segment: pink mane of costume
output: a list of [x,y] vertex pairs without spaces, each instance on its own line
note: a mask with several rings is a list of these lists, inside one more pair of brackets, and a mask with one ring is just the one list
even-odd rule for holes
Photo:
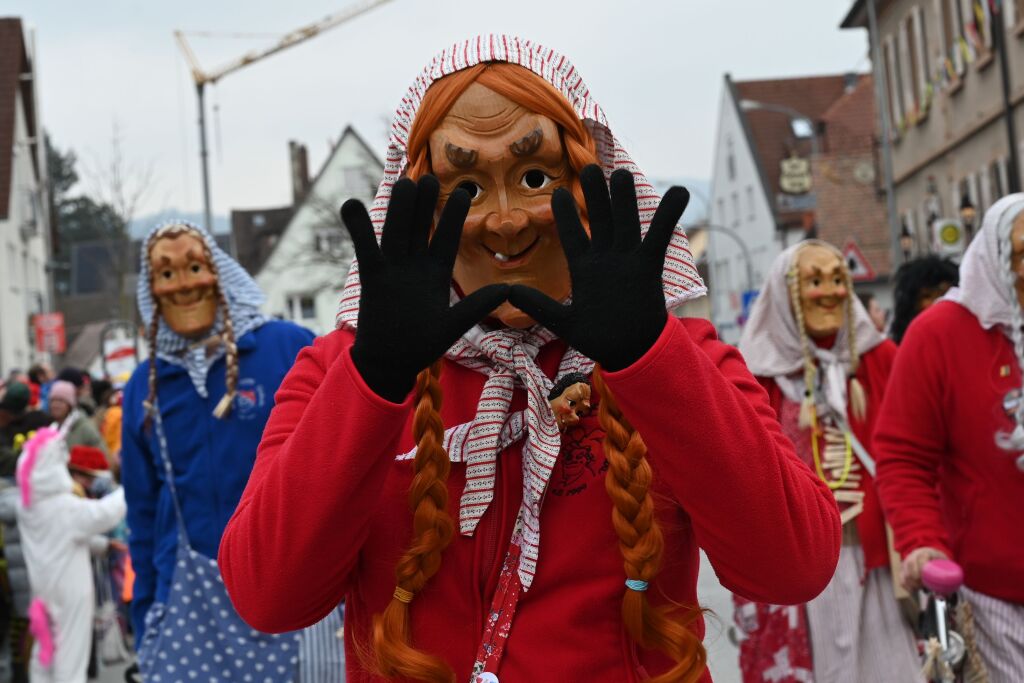
[[31,475],[39,456],[40,450],[51,440],[59,436],[59,432],[49,427],[45,427],[38,430],[35,435],[24,444],[24,456],[18,464],[16,476],[21,495],[22,505],[27,508],[31,503]]
[[49,614],[44,603],[41,599],[35,598],[30,605],[28,611],[30,633],[39,645],[38,655],[40,664],[46,669],[52,664],[56,647],[53,639],[52,626]]

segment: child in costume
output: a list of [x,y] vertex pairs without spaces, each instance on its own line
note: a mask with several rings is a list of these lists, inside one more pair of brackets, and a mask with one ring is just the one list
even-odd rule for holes
[[106,547],[106,539],[100,535],[116,526],[125,516],[126,509],[123,489],[119,488],[101,499],[92,500],[74,495],[67,445],[57,430],[42,427],[25,445],[17,464],[17,478],[19,489],[18,529],[28,571],[33,599],[29,607],[30,630],[36,642],[30,669],[30,680],[34,683],[85,683],[93,630],[95,598],[90,550],[94,545]]
[[754,305],[738,346],[751,371],[764,386],[784,432],[794,442],[798,454],[834,492],[843,524],[843,546],[833,579],[822,594],[804,606],[788,607],[752,603],[737,596],[737,624],[744,634],[740,658],[745,683],[813,681],[834,683],[921,680],[912,629],[900,612],[891,576],[885,524],[873,485],[874,469],[871,436],[896,348],[892,341],[884,340],[853,290],[850,274],[840,251],[828,243],[809,239],[785,250],[773,263],[765,286]]
[[[137,298],[142,319],[148,324],[151,357],[137,368],[125,388],[123,407],[122,475],[128,503],[129,546],[135,577],[131,610],[142,675],[163,680],[267,678],[280,682],[298,680],[299,635],[275,638],[253,631],[240,622],[224,592],[214,561],[223,530],[249,477],[256,450],[278,386],[300,350],[312,340],[311,332],[287,321],[267,321],[259,311],[265,297],[247,272],[218,247],[210,234],[186,221],[174,221],[155,228],[143,243]],[[323,629],[334,639],[341,617],[334,615]]]
[[392,130],[383,180],[371,212],[353,199],[341,208],[358,254],[342,297],[337,330],[303,351],[279,392],[249,484],[221,543],[220,565],[238,612],[253,626],[277,632],[313,623],[345,596],[348,681],[426,680],[708,681],[696,589],[699,546],[705,549],[723,583],[754,599],[799,603],[826,585],[840,546],[838,514],[828,489],[798,459],[737,351],[717,341],[707,321],[672,319],[665,310],[705,293],[678,222],[689,196],[679,187],[660,199],[609,129],[603,113],[565,56],[512,36],[492,35],[453,45],[427,66],[403,100]]
[[973,613],[973,627],[958,625],[974,638],[990,683],[1020,682],[1024,671],[1024,514],[1024,412],[1021,369],[1024,365],[1024,317],[1021,310],[1024,294],[1024,193],[1004,196],[986,212],[982,227],[962,259],[959,285],[910,324],[896,359],[874,438],[879,461],[878,491],[902,558],[902,579],[906,588],[919,588],[922,567],[933,558],[949,558],[963,567],[965,584],[960,593]]

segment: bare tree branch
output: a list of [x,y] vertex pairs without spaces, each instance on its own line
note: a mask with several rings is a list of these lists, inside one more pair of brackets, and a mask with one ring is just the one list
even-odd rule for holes
[[130,296],[126,290],[128,276],[133,269],[130,227],[147,195],[154,187],[154,163],[130,163],[126,159],[120,127],[116,119],[113,124],[110,145],[105,159],[95,158],[85,171],[85,179],[91,195],[97,202],[108,205],[116,217],[116,225],[109,226],[104,240],[113,265],[119,317],[130,320],[133,316]]

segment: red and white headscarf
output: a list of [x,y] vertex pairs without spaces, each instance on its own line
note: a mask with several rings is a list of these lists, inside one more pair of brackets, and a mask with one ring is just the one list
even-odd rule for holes
[[[521,543],[522,551],[518,571],[524,590],[530,587],[536,568],[539,544],[540,511],[550,474],[561,448],[561,436],[546,396],[553,383],[534,363],[538,350],[556,336],[539,326],[526,330],[487,330],[479,326],[472,329],[447,352],[446,358],[488,376],[473,423],[454,426],[445,433],[445,445],[452,461],[467,463],[467,482],[460,504],[460,533],[470,536],[493,498],[496,458],[502,449],[526,436],[523,452],[524,494],[513,543]],[[563,56],[543,46],[512,36],[495,34],[481,36],[453,45],[436,56],[422,71],[403,98],[394,119],[385,161],[385,172],[370,212],[379,241],[393,185],[402,175],[407,164],[406,144],[415,115],[428,88],[439,78],[483,62],[505,62],[520,65],[544,79],[564,95],[595,140],[598,160],[606,176],[623,167],[634,175],[643,234],[646,230],[661,198],[610,131],[604,114],[574,66]],[[696,268],[684,231],[678,226],[667,250],[663,278],[667,309],[707,294]],[[353,262],[343,290],[336,321],[338,328],[356,329],[360,294],[358,264]],[[569,372],[591,373],[595,363],[571,348],[562,359],[556,379]],[[529,407],[523,413],[509,414],[510,399],[516,385],[526,387]]]

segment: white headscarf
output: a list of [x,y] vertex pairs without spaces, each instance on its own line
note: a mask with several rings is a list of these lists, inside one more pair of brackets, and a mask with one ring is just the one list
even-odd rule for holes
[[985,214],[981,228],[966,251],[960,265],[960,285],[950,289],[944,298],[959,303],[975,315],[984,329],[989,329],[999,324],[1009,336],[1015,311],[1020,308],[1012,283],[1016,276],[1006,279],[1009,268],[1010,238],[1014,221],[1024,209],[1024,193],[1014,193],[999,199]]
[[[450,427],[444,438],[450,459],[467,463],[467,483],[460,504],[460,532],[469,537],[493,498],[496,457],[508,444],[508,425],[525,424],[526,429],[513,429],[511,433],[526,437],[523,453],[524,494],[515,532],[523,550],[518,573],[525,591],[531,586],[539,550],[540,511],[550,474],[561,448],[561,435],[546,396],[553,384],[533,362],[540,348],[555,336],[538,325],[530,330],[485,330],[477,326],[460,339],[445,355],[453,361],[488,376],[473,423]],[[396,111],[385,162],[385,172],[370,213],[379,240],[393,186],[407,165],[406,145],[416,112],[429,86],[442,77],[483,62],[494,61],[520,65],[544,79],[564,95],[595,140],[598,160],[608,178],[614,169],[627,168],[634,177],[644,235],[661,198],[610,131],[607,120],[574,66],[563,56],[543,46],[512,36],[495,34],[481,36],[453,45],[436,56],[415,80]],[[667,309],[706,294],[706,288],[697,272],[684,231],[678,226],[666,253],[663,280]],[[353,262],[342,295],[337,316],[337,326],[354,330],[357,324],[360,287],[357,262]],[[570,348],[562,359],[556,379],[570,372],[591,373],[594,362]],[[509,401],[515,386],[526,386],[530,409],[523,423],[519,414],[509,415]]]
[[[802,373],[804,365],[804,352],[792,307],[787,276],[796,265],[799,250],[814,245],[830,249],[842,260],[842,253],[829,243],[818,240],[806,240],[786,249],[773,261],[766,281],[752,307],[749,319],[744,327],[738,347],[754,376],[774,378],[788,400],[799,402],[803,400],[805,388]],[[831,349],[820,349],[811,342],[810,349],[822,368],[822,393],[830,408],[845,419],[846,411],[846,388],[852,360],[848,325],[843,324]],[[851,290],[848,300],[853,307],[856,349],[858,354],[864,354],[884,341],[860,301]]]
[[[141,245],[140,271],[137,283],[137,305],[144,324],[150,325],[157,308],[152,292],[149,253],[151,242],[165,229],[182,226],[202,239],[210,253],[217,276],[218,286],[223,293],[234,330],[236,341],[248,332],[261,326],[265,320],[260,309],[266,298],[248,272],[220,248],[210,233],[190,221],[178,219],[160,223],[151,230]],[[205,344],[198,345],[173,331],[161,317],[158,323],[155,355],[161,359],[186,369],[198,394],[207,397],[206,378],[210,368],[226,352],[222,344],[209,351]],[[216,319],[210,335],[220,334],[224,329],[223,312],[218,308]]]
[[[958,303],[972,312],[985,330],[998,325],[1011,340],[1018,364],[1024,374],[1024,319],[1015,288],[1016,277],[1011,264],[1013,223],[1024,210],[1024,193],[1014,193],[1001,198],[986,211],[981,229],[969,246],[960,265],[960,286],[950,290],[944,298]],[[1002,449],[1018,452],[1024,449],[1024,400],[1020,400],[1016,412],[1016,428],[1010,433],[997,433],[996,442]],[[1017,462],[1024,470],[1024,455]]]

